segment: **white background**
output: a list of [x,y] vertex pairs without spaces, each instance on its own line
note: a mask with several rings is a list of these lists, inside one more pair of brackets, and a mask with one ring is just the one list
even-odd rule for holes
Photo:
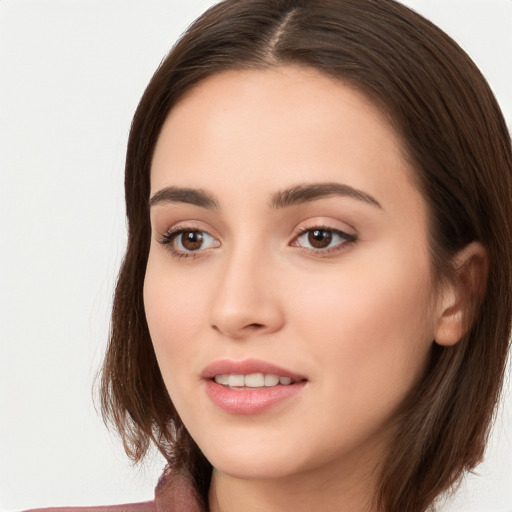
[[[153,499],[153,488],[164,462],[155,456],[143,468],[132,468],[117,439],[107,433],[92,404],[92,385],[106,343],[111,300],[116,274],[125,243],[124,203],[122,190],[124,153],[131,116],[149,78],[174,41],[199,14],[214,2],[203,0],[0,0],[0,510],[4,512],[39,506],[114,504]],[[405,2],[440,25],[466,49],[482,69],[498,97],[510,126],[512,122],[512,0],[409,0]],[[497,423],[486,461],[478,470],[481,476],[468,478],[455,501],[445,507],[446,512],[512,512],[512,391],[507,388],[504,410]]]

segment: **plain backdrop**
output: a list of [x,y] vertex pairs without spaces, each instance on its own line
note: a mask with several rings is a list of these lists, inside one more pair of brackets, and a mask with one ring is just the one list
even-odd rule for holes
[[[94,408],[92,386],[106,344],[111,300],[116,274],[126,241],[122,182],[125,146],[132,114],[148,80],[177,37],[212,1],[202,0],[0,0],[0,510],[4,512],[39,506],[112,504],[149,500],[164,461],[155,455],[141,468],[132,468],[116,437],[108,433]],[[496,93],[510,126],[512,122],[512,0],[409,0],[405,2],[440,25],[465,48],[481,68]],[[512,392],[508,386],[485,463],[463,485],[454,501],[442,509],[448,512],[512,512]]]

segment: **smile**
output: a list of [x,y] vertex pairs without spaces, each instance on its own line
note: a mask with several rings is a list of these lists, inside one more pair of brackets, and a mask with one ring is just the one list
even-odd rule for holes
[[236,388],[240,389],[247,388],[253,388],[272,387],[280,385],[287,386],[295,382],[290,377],[280,376],[274,374],[252,373],[247,375],[239,374],[227,374],[217,375],[213,378],[217,384],[231,388]]
[[287,406],[300,395],[301,391],[305,389],[309,381],[306,377],[295,372],[266,361],[251,359],[236,361],[223,359],[215,362],[206,367],[201,374],[205,387],[205,391],[211,402],[225,412],[237,415],[252,415],[262,413],[279,405]]

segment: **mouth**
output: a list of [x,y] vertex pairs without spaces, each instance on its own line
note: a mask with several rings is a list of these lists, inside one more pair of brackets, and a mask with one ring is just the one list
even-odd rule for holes
[[286,402],[295,397],[306,387],[307,379],[303,376],[265,361],[257,360],[232,361],[223,360],[211,364],[205,368],[201,375],[205,383],[206,393],[213,403],[226,412],[245,415],[261,413],[282,402]]
[[231,389],[247,389],[262,388],[280,386],[287,386],[295,384],[296,381],[289,377],[272,374],[252,373],[247,375],[239,374],[227,374],[215,375],[213,379],[216,383]]

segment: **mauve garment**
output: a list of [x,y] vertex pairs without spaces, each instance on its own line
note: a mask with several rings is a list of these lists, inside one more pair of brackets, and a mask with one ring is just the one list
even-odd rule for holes
[[33,509],[29,512],[205,512],[204,509],[192,483],[190,476],[184,472],[176,472],[166,468],[155,489],[155,497],[154,501],[139,503],[120,505],[89,507],[67,507],[53,508]]

